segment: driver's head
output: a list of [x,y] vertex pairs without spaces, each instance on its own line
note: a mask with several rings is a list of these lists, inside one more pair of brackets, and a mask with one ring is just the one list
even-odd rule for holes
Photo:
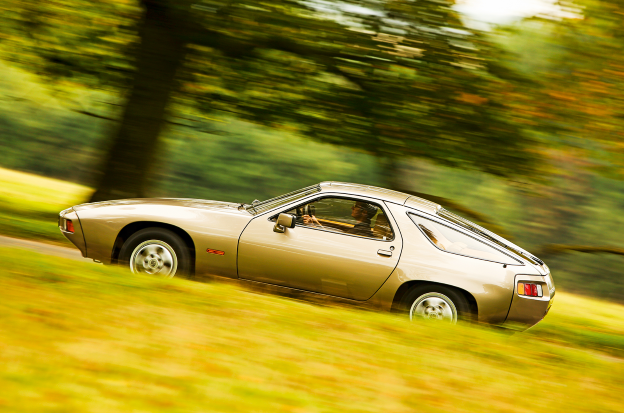
[[359,201],[356,201],[352,208],[352,217],[353,217],[360,222],[365,221],[370,221],[377,212],[377,207],[367,203]]

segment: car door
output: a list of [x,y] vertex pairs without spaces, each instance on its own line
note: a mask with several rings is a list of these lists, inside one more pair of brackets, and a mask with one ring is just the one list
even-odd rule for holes
[[[395,223],[383,202],[362,198],[325,196],[288,208],[262,215],[252,220],[242,234],[239,242],[238,273],[241,278],[358,300],[366,300],[372,296],[392,273],[398,262],[402,248],[401,236]],[[284,233],[274,232],[275,220],[280,213],[291,213],[297,215],[297,225],[293,228],[287,228]],[[376,214],[362,223],[353,217],[360,213],[371,213],[373,208],[377,208]]]

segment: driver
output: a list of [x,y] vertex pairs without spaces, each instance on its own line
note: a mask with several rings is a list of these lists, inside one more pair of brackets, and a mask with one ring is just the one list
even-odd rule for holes
[[[371,228],[371,219],[376,215],[378,208],[365,202],[359,201],[355,201],[354,205],[351,208],[351,216],[356,219],[356,224],[351,228],[344,230],[344,233],[367,237],[374,237]],[[309,204],[304,206],[302,211],[297,213],[302,213],[303,224],[310,227],[320,228],[324,228],[315,215],[315,209],[313,205]]]
[[344,232],[351,234],[373,238],[373,233],[371,229],[371,220],[377,212],[377,207],[367,203],[359,201],[356,201],[352,208],[351,216],[356,219],[357,223],[350,229]]

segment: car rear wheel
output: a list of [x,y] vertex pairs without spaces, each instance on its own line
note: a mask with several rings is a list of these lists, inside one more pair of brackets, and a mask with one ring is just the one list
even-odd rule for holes
[[470,320],[471,316],[470,307],[465,297],[460,293],[453,289],[440,285],[434,285],[428,284],[415,287],[408,292],[404,300],[404,309],[407,310],[410,320],[413,321],[421,319],[439,321],[454,324],[459,320]]
[[120,252],[120,262],[124,265],[128,265],[130,269],[133,273],[142,273],[166,277],[170,277],[184,275],[188,275],[190,264],[190,256],[188,248],[182,239],[173,232],[162,228],[153,227],[143,229],[131,235],[123,245]]

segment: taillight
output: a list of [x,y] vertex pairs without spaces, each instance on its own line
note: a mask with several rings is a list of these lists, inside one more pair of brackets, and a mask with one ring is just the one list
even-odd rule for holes
[[71,220],[67,219],[66,222],[66,231],[69,232],[74,233],[74,229],[73,222]]
[[524,296],[539,297],[543,296],[542,286],[538,284],[532,283],[518,283],[517,291],[518,295]]

